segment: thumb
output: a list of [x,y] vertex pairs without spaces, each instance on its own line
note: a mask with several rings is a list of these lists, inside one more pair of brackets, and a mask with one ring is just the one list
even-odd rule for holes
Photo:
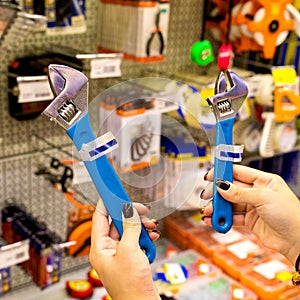
[[260,189],[251,187],[252,188],[242,187],[229,182],[222,179],[217,179],[216,184],[218,191],[223,198],[228,201],[234,203],[242,203],[249,204],[256,207],[261,204],[263,204],[263,201],[261,201],[260,193]]
[[137,211],[134,207],[132,203],[128,202],[123,205],[122,215],[123,227],[123,234],[120,242],[120,246],[124,246],[128,247],[132,249],[137,248],[135,249],[140,248],[139,243],[139,239],[141,231],[141,222],[140,217]]

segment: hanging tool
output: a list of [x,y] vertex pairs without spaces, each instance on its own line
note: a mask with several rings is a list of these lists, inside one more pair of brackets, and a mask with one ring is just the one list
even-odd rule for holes
[[135,161],[140,161],[143,156],[145,156],[150,148],[152,140],[153,134],[153,133],[145,133],[136,138],[130,148],[131,157],[132,161],[137,162]]
[[263,112],[261,117],[265,120],[262,132],[261,139],[259,147],[259,154],[263,157],[271,157],[275,155],[273,144],[273,139],[275,127],[275,120],[274,122],[275,115],[273,111],[267,111]]
[[287,9],[287,5],[291,3],[291,0],[274,0],[270,1],[260,0],[256,0],[262,7],[255,13],[253,21],[248,22],[248,30],[254,33],[254,38],[257,42],[257,43],[263,47],[263,57],[267,59],[273,58],[275,53],[276,47],[281,44],[285,40],[288,35],[289,31],[293,30],[295,26],[290,14]]
[[158,11],[155,17],[155,27],[152,31],[146,45],[146,53],[148,57],[151,56],[151,50],[150,52],[152,42],[153,42],[155,36],[157,35],[159,40],[159,52],[158,50],[159,55],[163,55],[164,50],[165,46],[164,39],[162,32],[159,25],[160,21],[160,15],[167,12],[166,9],[161,9],[159,6],[159,2],[158,4]]
[[240,12],[242,7],[244,3],[244,1],[240,1],[233,6],[231,12],[231,25],[230,23],[231,28],[229,34],[229,39],[231,43],[239,43],[241,36],[241,32],[239,24],[237,22],[237,17]]
[[[56,97],[48,107],[43,111],[43,115],[48,117],[64,128],[78,150],[101,198],[120,236],[122,236],[123,231],[122,224],[122,209],[124,204],[131,201],[110,162],[105,154],[111,151],[115,148],[117,143],[111,133],[107,133],[96,139],[90,123],[88,111],[88,79],[83,73],[67,66],[59,65],[49,65],[49,78],[52,90]],[[148,258],[149,262],[153,261],[155,257],[156,249],[143,225],[139,241],[141,246]]]
[[295,67],[291,66],[284,66],[280,67],[272,67],[272,79],[274,82],[273,95],[275,122],[291,122],[299,115],[300,111],[300,102],[299,87],[297,84],[297,73]]
[[207,12],[208,0],[204,0],[203,14],[202,17],[202,31],[201,36],[199,41],[193,44],[190,50],[191,61],[201,66],[205,66],[212,62],[214,59],[214,55],[212,46],[210,42],[210,41],[205,39],[205,24],[206,20],[205,16]]
[[67,248],[67,254],[70,256],[77,257],[86,256],[90,253],[91,239],[92,220],[88,219],[83,221],[83,222],[78,224],[72,229],[67,238],[67,241],[72,242],[70,241],[74,241],[77,242]]
[[287,88],[287,87],[280,86],[275,88],[274,93],[274,105],[275,121],[278,122],[292,122],[300,113],[300,95],[295,93],[296,92],[291,89]]
[[240,38],[239,43],[236,43],[235,53],[240,54],[245,51],[253,51],[257,52],[262,50],[262,48],[254,39],[254,33],[248,30],[248,24],[253,21],[254,17],[254,16],[257,11],[261,6],[255,1],[253,0],[249,0],[242,4],[242,5],[239,12],[233,17],[233,20],[234,24],[240,27]]
[[25,13],[17,3],[16,1],[11,1],[0,1],[0,14],[1,18],[0,37],[0,50],[5,51],[13,49],[21,44],[27,36],[27,35],[36,30],[41,30],[45,26],[46,22],[46,17],[41,15]]
[[70,166],[62,164],[62,162],[58,160],[59,159],[53,157],[51,160],[50,166],[49,167],[41,166],[39,168],[34,174],[38,176],[42,175],[46,177],[55,187],[65,192],[70,188],[73,177],[73,170]]
[[[232,163],[235,162],[241,161],[241,155],[243,150],[243,146],[236,146],[232,145],[232,132],[235,119],[237,113],[247,96],[248,92],[247,84],[235,73],[231,70],[221,71],[218,77],[215,86],[215,95],[206,99],[211,108],[216,118],[216,143],[214,167],[214,183],[219,177],[232,183]],[[213,202],[212,226],[217,232],[226,233],[232,226],[233,219],[232,208],[232,204],[221,197],[214,184]]]

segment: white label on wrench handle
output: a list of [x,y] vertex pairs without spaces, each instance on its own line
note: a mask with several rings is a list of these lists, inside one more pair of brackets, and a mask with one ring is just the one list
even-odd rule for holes
[[107,132],[107,133],[90,142],[86,144],[83,144],[81,150],[80,149],[79,153],[81,156],[83,161],[92,161],[105,154],[110,152],[119,146],[116,140],[111,132]]
[[216,158],[220,159],[219,160],[236,162],[240,162],[242,159],[242,155],[244,147],[244,145],[232,145],[220,144],[215,147],[215,152]]

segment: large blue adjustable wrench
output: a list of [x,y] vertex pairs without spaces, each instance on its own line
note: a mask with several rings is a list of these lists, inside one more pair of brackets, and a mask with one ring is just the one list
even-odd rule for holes
[[[86,76],[77,70],[67,66],[59,65],[49,65],[49,79],[51,87],[56,97],[42,114],[48,117],[64,128],[83,158],[84,163],[101,198],[120,236],[122,236],[123,231],[122,222],[122,212],[123,204],[131,201],[110,162],[105,154],[116,144],[116,140],[110,134],[106,134],[100,138],[96,139],[90,123],[88,112],[88,80]],[[147,257],[150,263],[154,261],[156,254],[156,249],[146,230],[142,224],[142,229],[139,241],[141,249],[144,250]]]

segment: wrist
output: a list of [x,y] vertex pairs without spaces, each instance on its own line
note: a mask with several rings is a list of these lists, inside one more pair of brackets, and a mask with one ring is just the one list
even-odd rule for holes
[[149,295],[144,294],[140,295],[124,295],[119,298],[117,297],[112,299],[115,300],[133,300],[131,299],[138,300],[161,300],[161,298],[158,293],[157,294]]
[[153,285],[153,290],[140,289],[139,291],[135,290],[136,291],[130,291],[124,292],[121,294],[113,295],[115,296],[111,298],[114,300],[133,300],[131,299],[138,300],[161,300],[161,298],[155,285]]

